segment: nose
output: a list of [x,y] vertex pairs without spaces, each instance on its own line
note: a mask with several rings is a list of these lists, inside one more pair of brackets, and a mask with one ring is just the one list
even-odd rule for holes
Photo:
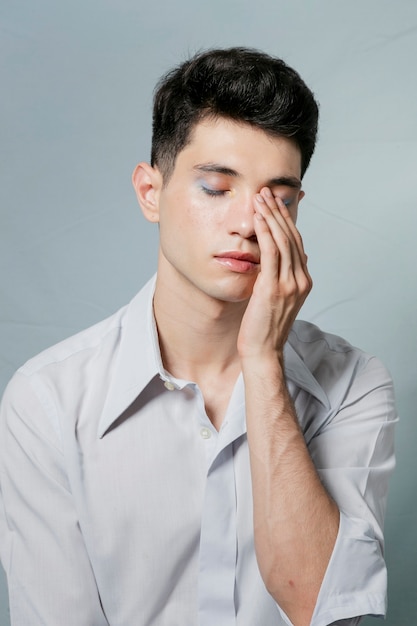
[[230,234],[237,235],[245,239],[255,239],[254,220],[254,201],[252,196],[243,197],[243,195],[237,194],[229,206],[228,224]]

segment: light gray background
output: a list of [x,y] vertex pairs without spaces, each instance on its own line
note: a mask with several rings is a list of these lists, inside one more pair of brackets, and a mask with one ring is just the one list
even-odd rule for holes
[[[236,45],[256,46],[281,57],[297,68],[321,101],[321,128],[319,145],[304,185],[307,194],[299,218],[316,286],[301,315],[381,357],[394,375],[402,420],[397,435],[398,466],[392,485],[386,526],[387,556],[390,578],[388,626],[415,626],[417,622],[417,475],[414,451],[417,443],[416,413],[417,171],[416,147],[417,137],[417,2],[413,0],[327,0],[312,2],[296,0],[232,0],[143,2],[139,0],[2,0],[0,7],[0,112],[1,128],[0,213],[0,301],[1,390],[20,363],[47,346],[107,316],[130,299],[155,269],[157,231],[141,217],[129,180],[135,162],[148,158],[150,140],[151,92],[156,80],[164,71],[200,48]],[[0,626],[9,624],[5,582],[0,582]]]

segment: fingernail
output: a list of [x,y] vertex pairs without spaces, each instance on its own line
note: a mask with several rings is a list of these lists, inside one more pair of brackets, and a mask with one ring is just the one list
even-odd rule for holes
[[255,196],[257,201],[261,203],[264,203],[265,202],[263,197],[259,194],[255,194],[257,195]]

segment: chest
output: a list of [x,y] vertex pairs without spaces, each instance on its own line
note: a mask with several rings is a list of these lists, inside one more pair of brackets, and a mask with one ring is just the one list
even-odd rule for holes
[[[92,406],[86,403],[74,429],[64,434],[69,471],[69,479],[77,518],[109,623],[124,625],[136,623],[139,614],[144,625],[171,626],[175,624],[197,624],[200,606],[216,607],[221,596],[233,614],[242,617],[230,623],[247,626],[256,622],[262,612],[262,624],[280,624],[276,608],[262,582],[257,565],[253,540],[252,490],[245,420],[243,385],[236,385],[230,398],[214,405],[226,413],[218,431],[209,419],[204,394],[194,386],[169,391],[157,380],[159,387],[151,388],[131,405],[101,438],[97,436],[97,423]],[[228,583],[219,574],[219,563],[223,563]],[[217,621],[208,615],[211,624]],[[257,614],[251,615],[256,606]]]

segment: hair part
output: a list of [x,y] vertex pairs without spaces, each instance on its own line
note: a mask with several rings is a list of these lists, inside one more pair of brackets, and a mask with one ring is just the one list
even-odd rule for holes
[[293,140],[301,152],[301,177],[305,173],[315,149],[318,127],[318,105],[313,94],[296,71],[280,59],[254,49],[239,47],[216,49],[197,54],[164,75],[156,85],[154,96],[151,165],[158,167],[166,185],[174,169],[177,155],[191,140],[193,128],[204,119],[223,117],[241,123],[248,123],[273,136],[285,137]]

